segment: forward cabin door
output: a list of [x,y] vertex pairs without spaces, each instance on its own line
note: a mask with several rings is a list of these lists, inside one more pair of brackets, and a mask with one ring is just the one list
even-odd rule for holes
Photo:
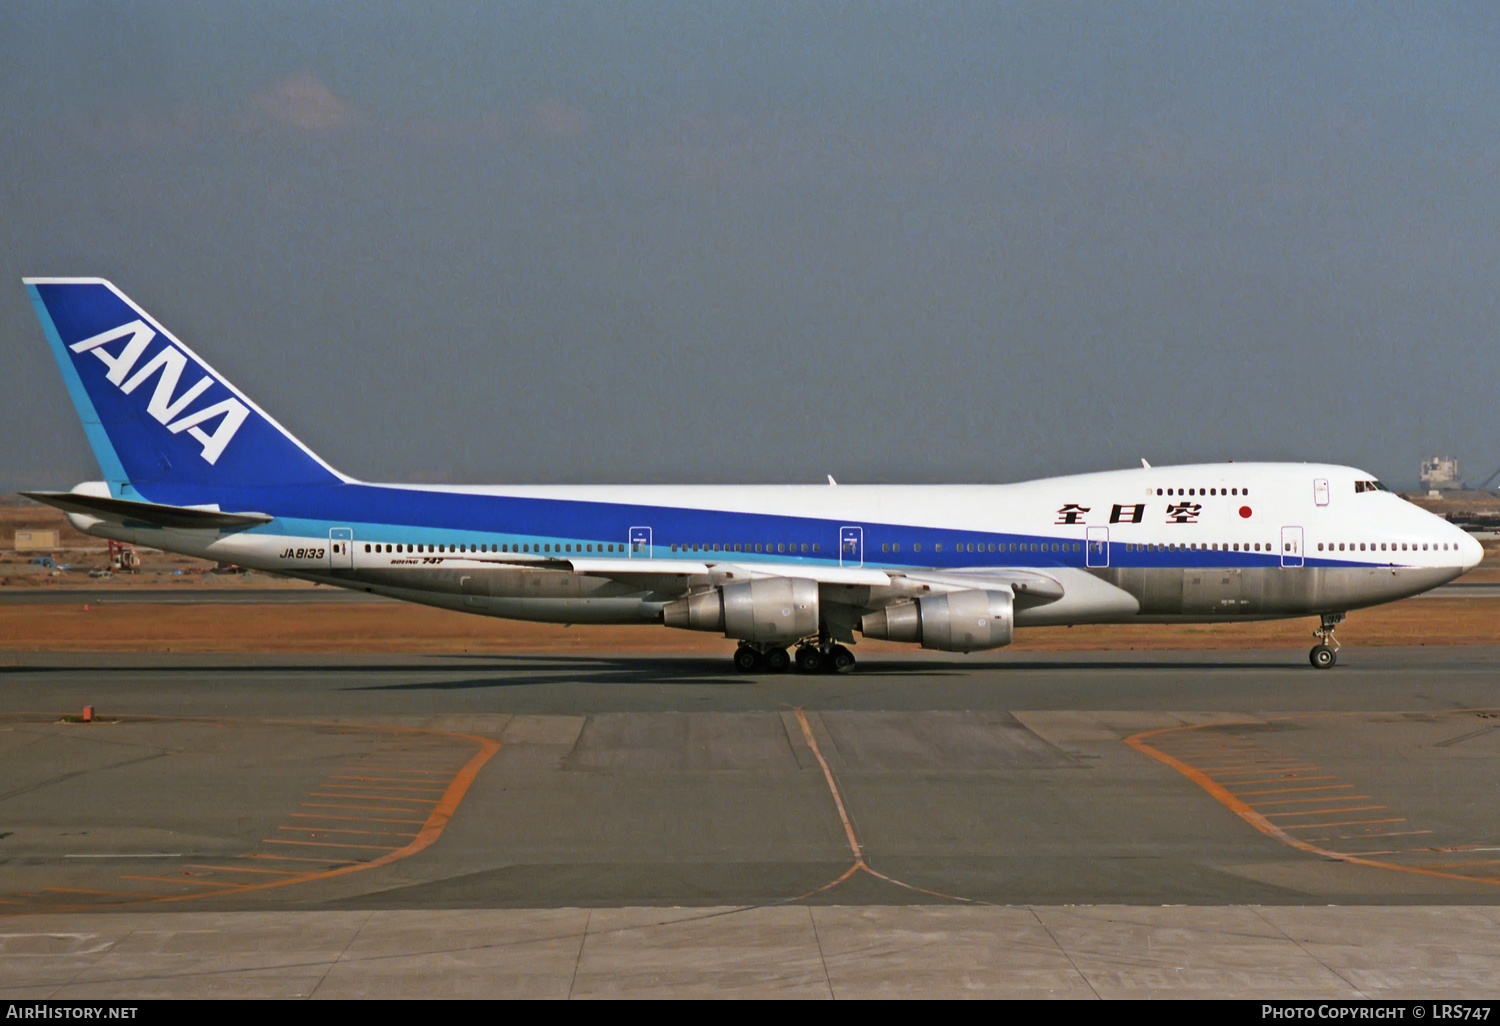
[[629,558],[641,558],[648,559],[652,558],[652,529],[648,526],[637,526],[629,528]]
[[840,565],[850,567],[861,567],[863,563],[863,531],[862,526],[842,526],[840,530]]
[[1282,527],[1281,567],[1300,567],[1304,566],[1303,549],[1303,528],[1294,526]]
[[1086,555],[1086,566],[1092,568],[1096,567],[1100,568],[1109,567],[1109,529],[1103,526],[1087,528]]
[[348,528],[331,528],[329,534],[329,547],[330,569],[353,569],[353,530]]

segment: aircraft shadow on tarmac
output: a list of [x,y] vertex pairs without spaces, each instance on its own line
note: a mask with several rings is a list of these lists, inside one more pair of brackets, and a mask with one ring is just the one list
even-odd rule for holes
[[[850,675],[814,675],[735,672],[724,659],[703,657],[447,654],[415,657],[405,662],[337,662],[320,657],[303,663],[290,660],[263,661],[250,654],[233,663],[220,654],[199,658],[187,653],[182,661],[110,666],[110,673],[170,675],[295,673],[299,674],[373,676],[443,673],[496,673],[499,677],[354,685],[346,689],[360,691],[444,690],[537,686],[558,683],[619,684],[758,684],[780,680],[835,681],[869,681],[876,678],[954,677],[1016,673],[1166,672],[1226,672],[1306,669],[1278,652],[1231,660],[1163,658],[1144,653],[1137,659],[1092,659],[1064,653],[1057,658],[975,662],[958,659],[865,659]],[[0,674],[57,674],[87,672],[97,666],[24,664],[0,665]]]
[[[348,690],[375,691],[446,690],[531,687],[565,683],[600,685],[757,685],[786,679],[810,683],[869,682],[883,678],[948,678],[1011,672],[1185,671],[1190,672],[1241,670],[1259,672],[1279,668],[1301,670],[1298,665],[1277,657],[1226,662],[1145,659],[1137,661],[1099,660],[1065,660],[971,663],[955,661],[864,661],[851,675],[828,676],[788,673],[741,674],[725,666],[722,660],[701,658],[533,656],[497,660],[493,657],[467,656],[458,658],[483,662],[471,668],[479,672],[492,671],[506,676],[359,685]],[[407,666],[407,672],[433,671],[440,667]]]

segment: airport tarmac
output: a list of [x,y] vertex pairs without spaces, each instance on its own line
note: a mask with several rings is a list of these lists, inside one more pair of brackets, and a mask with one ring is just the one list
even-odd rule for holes
[[[869,657],[850,676],[737,676],[719,658],[574,656],[271,656],[8,653],[0,664],[0,976],[12,997],[243,993],[390,996],[448,994],[948,994],[1493,995],[1500,987],[1500,810],[1500,647],[1346,648],[1335,671],[1312,671],[1300,650]],[[97,722],[67,722],[89,704]]]

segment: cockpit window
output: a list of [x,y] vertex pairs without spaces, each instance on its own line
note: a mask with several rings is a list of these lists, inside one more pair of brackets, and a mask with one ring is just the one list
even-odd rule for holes
[[1377,480],[1364,480],[1355,482],[1355,493],[1359,493],[1377,491],[1389,491],[1389,488]]

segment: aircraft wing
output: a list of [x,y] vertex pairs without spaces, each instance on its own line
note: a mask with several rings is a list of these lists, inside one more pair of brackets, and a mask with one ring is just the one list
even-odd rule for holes
[[446,557],[458,561],[530,567],[611,579],[655,591],[679,592],[689,586],[719,585],[735,580],[781,577],[812,580],[820,584],[851,587],[893,588],[896,597],[971,589],[1012,591],[1024,605],[1037,605],[1062,599],[1065,587],[1056,579],[1033,569],[997,567],[945,571],[897,570],[819,565],[732,562],[714,560],[566,558],[536,554],[476,555],[467,554]]
[[250,512],[227,513],[212,509],[176,506],[67,492],[21,492],[23,496],[67,512],[132,523],[164,528],[207,529],[249,528],[270,522],[273,518],[266,514]]

